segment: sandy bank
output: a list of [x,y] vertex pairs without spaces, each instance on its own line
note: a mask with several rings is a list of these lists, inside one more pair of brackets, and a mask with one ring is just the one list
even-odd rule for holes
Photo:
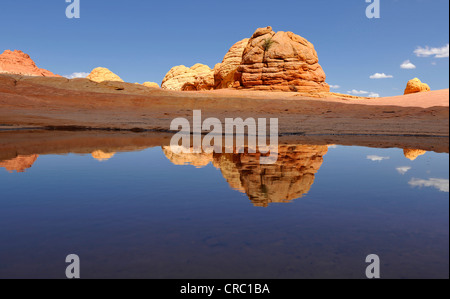
[[168,130],[173,119],[177,117],[192,118],[192,110],[201,109],[203,118],[214,117],[223,120],[228,117],[279,118],[280,133],[287,135],[292,134],[311,136],[316,135],[364,135],[449,137],[449,90],[442,90],[404,96],[385,98],[358,98],[330,93],[310,94],[271,92],[254,92],[230,90],[222,90],[206,92],[176,92],[119,82],[94,83],[86,79],[43,78],[0,75],[0,125],[35,127],[54,127],[73,126],[108,129]]

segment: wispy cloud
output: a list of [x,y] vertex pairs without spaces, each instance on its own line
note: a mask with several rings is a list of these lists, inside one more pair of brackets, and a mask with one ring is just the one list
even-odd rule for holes
[[432,187],[437,189],[442,192],[449,192],[449,180],[447,179],[431,178],[427,180],[414,178],[410,180],[408,184],[413,187],[421,187],[419,188],[426,187]]
[[403,62],[400,67],[403,69],[416,69],[416,66],[409,60],[407,60]]
[[366,158],[369,160],[377,162],[380,162],[384,160],[389,160],[390,158],[391,157],[386,157],[375,155],[368,155]]
[[370,93],[367,91],[352,89],[354,90],[348,91],[347,92],[347,93],[357,95],[366,95]]
[[449,43],[445,46],[440,48],[432,48],[428,46],[427,45],[424,49],[423,47],[418,47],[414,52],[415,55],[419,57],[427,57],[434,56],[434,58],[448,58],[449,56]]
[[405,175],[410,169],[411,171],[411,167],[407,166],[404,166],[400,167],[396,168],[396,169],[401,175]]
[[393,78],[393,76],[391,75],[387,75],[384,73],[376,73],[372,75],[371,74],[370,79],[384,79]]
[[348,93],[348,94],[360,96],[373,97],[380,97],[380,94],[373,92],[366,91],[362,90],[358,90],[354,89],[346,92]]
[[69,75],[68,75],[63,76],[69,79],[80,78],[86,78],[89,74],[90,73],[80,72],[75,72]]
[[338,89],[341,87],[338,85],[329,85],[331,89]]

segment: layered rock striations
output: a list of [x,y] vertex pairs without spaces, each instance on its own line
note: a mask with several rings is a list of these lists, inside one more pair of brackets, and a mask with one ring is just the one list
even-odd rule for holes
[[214,88],[216,89],[231,88],[234,83],[234,77],[236,72],[242,61],[242,56],[245,49],[248,43],[249,39],[247,38],[238,42],[231,47],[225,56],[222,62],[215,67],[214,76]]

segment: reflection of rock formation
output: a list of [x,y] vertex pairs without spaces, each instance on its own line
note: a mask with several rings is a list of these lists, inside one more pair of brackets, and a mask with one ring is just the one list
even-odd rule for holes
[[39,156],[40,155],[29,155],[27,156],[19,156],[13,159],[2,161],[0,163],[0,167],[4,167],[8,172],[12,172],[14,171],[19,172],[23,172],[32,166]]
[[301,197],[308,193],[314,181],[315,175],[323,163],[323,157],[327,152],[328,146],[294,145],[292,146],[279,146],[279,154],[277,164],[267,165],[260,165],[260,154],[251,154],[247,153],[241,154],[175,154],[170,151],[170,147],[163,148],[165,154],[174,164],[179,165],[191,164],[198,167],[205,166],[211,161],[216,168],[221,170],[222,174],[229,184],[231,188],[247,194],[250,200],[257,206],[267,207],[270,203],[281,202],[288,202]]
[[404,149],[404,153],[405,157],[412,161],[416,160],[418,157],[427,153],[427,151],[415,149]]
[[163,151],[166,156],[173,164],[178,165],[191,165],[197,167],[195,168],[200,168],[204,167],[209,164],[212,160],[213,158],[213,154],[199,153],[201,154],[185,154],[181,153],[177,154],[171,151],[170,146],[165,146],[167,147],[163,147]]
[[106,161],[112,158],[115,154],[116,153],[106,153],[100,150],[96,150],[98,151],[91,152],[93,153],[91,154],[93,158],[101,162]]

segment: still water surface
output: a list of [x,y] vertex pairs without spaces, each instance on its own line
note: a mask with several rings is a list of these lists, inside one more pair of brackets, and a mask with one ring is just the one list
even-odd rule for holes
[[91,155],[31,155],[0,162],[0,278],[65,278],[65,256],[75,253],[81,257],[81,278],[365,278],[366,256],[372,254],[380,255],[382,278],[449,278],[449,154],[427,153],[406,153],[401,149],[382,149],[359,147],[294,145],[281,147],[279,163],[262,167],[254,156],[246,154],[176,155],[167,148],[154,147],[137,152],[115,153],[95,152]]

